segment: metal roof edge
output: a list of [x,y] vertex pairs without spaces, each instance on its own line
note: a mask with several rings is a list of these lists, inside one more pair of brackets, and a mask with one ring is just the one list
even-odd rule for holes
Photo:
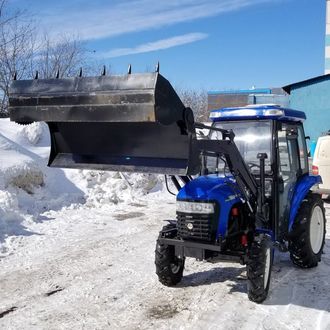
[[291,93],[291,90],[292,88],[297,86],[300,85],[313,82],[314,81],[318,80],[322,78],[330,78],[330,72],[329,74],[325,74],[311,78],[297,82],[287,85],[282,87],[283,90],[289,94]]

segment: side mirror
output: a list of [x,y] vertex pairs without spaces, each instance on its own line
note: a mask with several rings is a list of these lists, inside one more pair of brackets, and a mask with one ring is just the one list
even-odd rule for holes
[[311,139],[310,136],[306,136],[305,138],[306,140],[310,140]]
[[263,160],[268,158],[267,153],[258,153],[257,155],[257,159],[260,159],[258,160],[262,159],[263,159]]

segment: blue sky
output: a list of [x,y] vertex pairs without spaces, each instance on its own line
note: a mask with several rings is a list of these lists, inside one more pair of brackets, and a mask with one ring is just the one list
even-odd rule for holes
[[9,0],[12,6],[27,9],[40,20],[41,30],[45,30],[52,34],[61,33],[78,34],[85,42],[95,60],[109,64],[115,74],[125,73],[130,63],[134,72],[151,70],[159,60],[161,73],[176,86],[186,88],[225,89],[280,86],[322,74],[324,69],[325,0],[134,0],[56,0]]

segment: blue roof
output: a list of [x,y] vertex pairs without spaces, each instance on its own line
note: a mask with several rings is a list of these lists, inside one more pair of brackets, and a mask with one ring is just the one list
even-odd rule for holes
[[242,107],[224,108],[216,110],[210,111],[210,119],[213,121],[245,120],[253,119],[255,120],[266,119],[271,119],[281,121],[298,121],[302,122],[307,118],[304,112],[281,107],[277,105],[250,105],[248,106]]
[[292,89],[294,89],[311,85],[322,81],[329,80],[330,76],[330,74],[326,74],[322,75],[305,80],[281,87],[289,94],[291,94]]
[[224,90],[208,91],[208,95],[214,95],[233,94],[271,94],[272,90],[268,88],[258,88],[260,89],[256,89],[238,90]]

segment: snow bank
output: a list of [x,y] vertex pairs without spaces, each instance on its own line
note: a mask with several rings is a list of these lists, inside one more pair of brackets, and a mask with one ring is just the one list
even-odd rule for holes
[[39,220],[44,212],[51,210],[57,211],[63,208],[107,208],[122,203],[128,203],[151,193],[157,192],[161,193],[164,189],[163,180],[160,176],[145,174],[127,174],[123,173],[83,170],[65,170],[47,167],[50,139],[47,125],[43,123],[35,123],[25,126],[15,124],[6,119],[0,119],[0,245],[7,241],[10,235],[20,235],[31,222]]
[[21,235],[24,231],[24,225],[22,224],[25,219],[20,208],[20,201],[22,196],[33,194],[34,190],[44,185],[44,175],[40,167],[38,159],[35,155],[4,136],[0,132],[0,253],[6,252],[8,244],[7,238],[13,235]]
[[32,193],[34,187],[43,185],[44,181],[44,177],[37,158],[34,154],[5,137],[0,132],[0,189],[6,189],[10,185],[24,190],[29,193]]
[[[163,189],[162,181],[159,176],[147,174],[125,174],[113,172],[82,170],[65,170],[50,168],[46,168],[48,153],[45,159],[44,151],[38,156],[38,147],[42,148],[46,142],[49,146],[49,135],[47,126],[43,123],[34,123],[30,125],[23,126],[12,123],[7,120],[0,120],[0,177],[0,189],[8,189],[8,187],[16,187],[23,190],[31,195],[36,194],[36,188],[44,187],[43,193],[49,195],[50,199],[55,199],[56,195],[61,195],[67,198],[76,192],[80,191],[84,198],[80,198],[80,202],[86,201],[86,206],[91,207],[98,207],[116,204],[148,194],[152,192],[159,191]],[[3,131],[9,138],[1,134]]]
[[0,255],[7,252],[10,242],[6,242],[6,239],[12,235],[20,235],[24,230],[24,226],[22,226],[22,221],[23,223],[24,218],[20,215],[18,207],[18,201],[15,195],[3,190],[0,190]]
[[47,133],[47,129],[48,129],[46,124],[42,122],[37,122],[29,125],[23,126],[21,128],[18,133],[19,136],[23,143],[26,142],[30,143],[32,145],[36,145],[42,140],[46,138]]
[[[85,183],[85,189],[86,206],[89,207],[98,207],[97,208],[110,206],[116,204],[133,200],[147,194],[163,189],[161,181],[159,177],[155,175],[145,174],[131,174],[115,172],[93,171],[88,171],[84,170],[79,172],[79,179]],[[75,178],[75,182],[77,182],[77,175]]]
[[[71,205],[74,203],[84,203],[83,192],[76,187],[72,182],[67,179],[64,172],[59,169],[50,169],[46,167],[45,149],[49,149],[49,147],[43,147],[49,139],[47,128],[44,123],[37,123],[27,126],[21,126],[10,122],[8,119],[0,120],[0,252],[6,251],[13,237],[27,234],[26,229],[32,221],[37,221],[42,213],[48,210],[57,210]],[[48,158],[48,151],[46,150],[46,154]],[[40,156],[38,153],[40,148]]]

